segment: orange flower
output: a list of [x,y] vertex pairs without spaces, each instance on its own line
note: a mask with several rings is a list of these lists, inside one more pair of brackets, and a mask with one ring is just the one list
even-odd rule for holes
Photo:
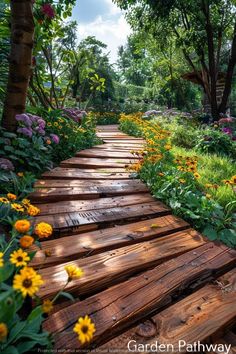
[[28,215],[33,216],[35,216],[39,214],[40,213],[40,209],[30,204],[27,209]]
[[20,233],[27,233],[29,231],[30,227],[30,222],[28,220],[24,219],[20,220],[17,220],[14,225],[14,228]]
[[53,229],[51,225],[47,223],[43,222],[42,222],[38,224],[37,224],[34,231],[35,231],[35,234],[40,238],[46,238],[52,235]]
[[16,200],[17,198],[17,196],[15,194],[9,193],[8,192],[7,197],[9,200]]
[[29,248],[34,242],[34,238],[32,236],[28,235],[25,235],[21,237],[19,242],[20,242],[21,247],[24,248]]

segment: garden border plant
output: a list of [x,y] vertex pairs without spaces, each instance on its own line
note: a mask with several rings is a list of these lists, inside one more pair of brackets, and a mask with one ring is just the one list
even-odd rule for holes
[[[159,123],[150,122],[142,120],[142,113],[131,115],[122,115],[120,121],[120,127],[123,132],[139,137],[146,138],[146,145],[143,151],[138,152],[139,162],[131,166],[132,171],[139,175],[142,180],[146,182],[154,196],[163,201],[172,208],[174,214],[182,217],[205,235],[211,240],[220,240],[231,247],[236,247],[236,238],[234,217],[233,212],[236,202],[231,202],[224,208],[212,199],[208,189],[204,190],[199,183],[200,175],[198,172],[198,156],[174,156],[170,142],[171,131],[165,130]],[[224,182],[231,189],[236,183],[236,176],[229,176],[229,179]],[[137,152],[132,153],[137,154]]]

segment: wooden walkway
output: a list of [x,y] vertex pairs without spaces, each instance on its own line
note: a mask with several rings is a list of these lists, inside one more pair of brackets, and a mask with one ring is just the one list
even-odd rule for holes
[[[136,160],[129,150],[142,149],[144,141],[121,133],[116,126],[98,126],[98,136],[103,139],[104,144],[80,152],[74,157],[62,162],[58,168],[44,174],[36,184],[38,188],[31,196],[31,200],[39,206],[41,213],[35,222],[46,221],[53,225],[54,233],[51,239],[43,242],[32,263],[39,271],[45,281],[38,294],[42,298],[51,298],[65,284],[67,277],[64,267],[68,262],[83,267],[84,275],[81,279],[72,281],[66,290],[72,293],[76,299],[74,303],[66,301],[56,305],[54,312],[44,323],[44,329],[52,332],[55,340],[55,349],[74,350],[81,347],[72,329],[78,317],[88,314],[95,323],[97,329],[93,340],[88,349],[97,348],[105,351],[109,349],[126,350],[128,341],[133,340],[143,344],[159,342],[165,344],[172,343],[178,353],[178,341],[182,339],[189,343],[200,341],[230,343],[236,345],[236,252],[223,245],[209,242],[199,233],[194,230],[184,221],[172,215],[170,209],[150,195],[147,188],[141,181],[131,178],[125,166]],[[51,256],[45,256],[45,251],[50,252]]]

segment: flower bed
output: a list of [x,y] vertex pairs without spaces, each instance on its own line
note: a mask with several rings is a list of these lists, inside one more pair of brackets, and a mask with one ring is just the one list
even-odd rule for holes
[[[120,122],[121,129],[127,133],[136,136],[145,137],[147,144],[143,152],[139,152],[139,162],[135,164],[131,167],[150,188],[154,196],[163,201],[170,206],[175,214],[182,217],[196,228],[200,230],[211,240],[219,239],[231,247],[236,247],[236,241],[235,224],[233,221],[233,213],[235,209],[235,198],[224,207],[214,200],[214,190],[219,188],[220,184],[212,181],[203,184],[200,182],[202,178],[199,172],[201,164],[201,157],[191,151],[189,155],[182,155],[175,152],[173,147],[170,142],[171,138],[171,131],[164,129],[160,123],[144,121],[141,113],[136,115],[122,115]],[[236,183],[236,175],[227,175],[221,182],[221,187],[229,189],[234,197],[233,189]]]
[[[64,267],[68,277],[63,287],[53,299],[46,299],[42,302],[37,296],[37,292],[43,283],[41,276],[30,266],[30,262],[35,255],[34,244],[40,247],[40,241],[51,236],[53,232],[52,226],[44,222],[39,223],[33,227],[33,217],[40,213],[40,209],[30,203],[30,200],[26,198],[33,189],[33,185],[37,177],[47,169],[51,168],[62,160],[72,156],[77,151],[93,145],[97,142],[94,120],[90,116],[79,121],[73,117],[63,116],[61,111],[44,112],[44,119],[34,114],[23,114],[16,116],[18,123],[17,133],[11,133],[1,130],[0,143],[0,181],[1,185],[0,204],[0,218],[1,222],[0,243],[0,352],[5,354],[20,353],[29,353],[34,347],[52,349],[52,339],[49,333],[42,331],[42,323],[44,319],[52,310],[55,303],[61,295],[73,300],[72,296],[66,292],[67,285],[74,279],[83,276],[83,271],[76,266]],[[87,316],[79,319],[73,330],[82,344],[91,340],[95,331],[95,326]],[[45,251],[45,258],[51,255]]]

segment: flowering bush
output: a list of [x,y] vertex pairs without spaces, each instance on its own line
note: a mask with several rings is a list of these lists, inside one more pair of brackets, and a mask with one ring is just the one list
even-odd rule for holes
[[69,118],[73,120],[78,123],[81,123],[82,121],[87,115],[86,111],[78,109],[79,108],[64,108],[63,111],[62,115],[65,117]]
[[[147,143],[143,152],[132,152],[139,156],[139,162],[131,166],[132,170],[140,175],[141,179],[145,181],[151,189],[155,197],[164,201],[170,206],[175,214],[181,216],[203,232],[207,236],[212,240],[217,239],[221,240],[230,246],[236,246],[236,241],[233,220],[233,209],[236,203],[229,203],[228,207],[224,210],[218,203],[213,200],[208,188],[203,190],[199,183],[201,176],[198,171],[198,156],[191,157],[177,156],[174,155],[170,141],[171,133],[163,128],[160,124],[145,121],[140,118],[140,115],[122,115],[120,121],[121,129],[127,133],[145,138]],[[236,184],[236,176],[232,176],[227,180],[221,182],[227,183],[230,189]]]
[[58,110],[55,110],[47,113],[45,112],[46,129],[52,140],[55,133],[59,140],[59,144],[53,146],[52,157],[53,161],[57,163],[69,157],[74,155],[78,151],[90,147],[95,144],[98,140],[96,136],[96,129],[95,121],[92,117],[88,116],[84,116],[80,124],[73,119],[66,117],[62,116],[62,111]]
[[[67,274],[67,279],[62,289],[55,295],[53,299],[46,299],[42,302],[36,294],[44,282],[40,274],[30,266],[30,262],[33,258],[36,252],[32,245],[37,242],[40,248],[39,240],[50,237],[53,232],[52,226],[44,222],[39,222],[34,228],[31,223],[30,217],[39,213],[39,209],[31,204],[29,200],[18,201],[18,197],[13,194],[9,193],[4,197],[0,197],[0,209],[2,205],[7,206],[9,210],[13,209],[18,215],[13,215],[8,214],[8,222],[11,226],[10,234],[2,234],[0,245],[0,352],[5,354],[18,353],[28,353],[37,348],[42,348],[52,349],[52,340],[51,336],[48,332],[42,331],[42,323],[44,319],[52,310],[55,302],[61,295],[73,300],[72,296],[64,291],[69,283],[73,280],[83,276],[83,270],[72,264],[65,266],[65,271]],[[73,330],[78,334],[78,340],[83,344],[92,340],[95,330],[95,326],[89,317],[85,315],[85,318],[79,318]]]

